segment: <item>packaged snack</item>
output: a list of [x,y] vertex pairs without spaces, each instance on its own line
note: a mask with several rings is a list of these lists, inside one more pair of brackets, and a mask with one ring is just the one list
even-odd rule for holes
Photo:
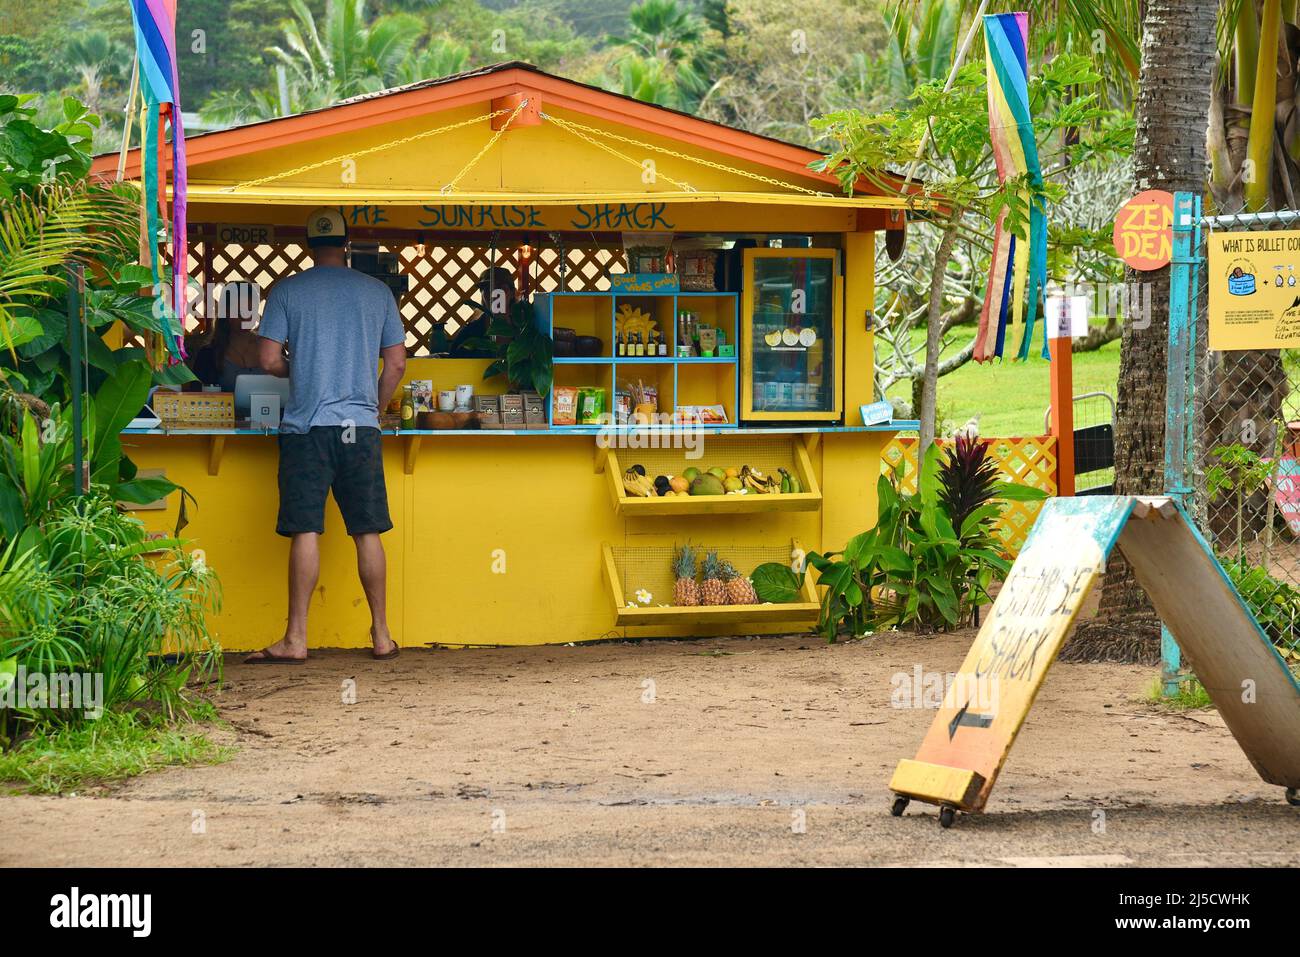
[[433,399],[433,388],[432,379],[410,380],[415,412],[428,412],[435,411]]
[[570,386],[554,386],[553,391],[552,424],[557,426],[566,425],[575,425],[577,421],[578,398],[579,388]]
[[601,425],[605,407],[605,389],[598,387],[579,387],[578,392],[578,404],[577,419],[579,425]]
[[701,425],[727,425],[727,415],[724,405],[677,406],[674,416],[675,421],[682,424]]

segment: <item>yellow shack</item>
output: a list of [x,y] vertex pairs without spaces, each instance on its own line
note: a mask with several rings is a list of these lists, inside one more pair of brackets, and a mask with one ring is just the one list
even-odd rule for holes
[[[798,563],[804,551],[836,549],[873,523],[882,447],[910,422],[863,420],[863,408],[873,403],[873,267],[878,232],[904,227],[905,202],[866,183],[847,197],[832,178],[807,169],[818,153],[509,63],[356,98],[325,109],[189,138],[190,273],[199,286],[188,325],[205,327],[231,287],[263,294],[280,278],[310,265],[303,224],[313,207],[336,206],[349,223],[354,266],[381,276],[394,290],[408,335],[407,379],[427,402],[472,386],[476,414],[456,427],[405,428],[385,418],[386,475],[395,529],[387,535],[390,620],[400,644],[501,645],[571,642],[605,638],[772,632],[805,628],[817,619],[816,593],[810,583],[792,603],[674,606],[672,556],[678,544],[716,552],[746,575],[763,562]],[[129,430],[123,441],[140,468],[159,470],[197,498],[186,533],[224,582],[224,607],[212,627],[227,650],[258,648],[279,637],[286,608],[287,540],[275,535],[277,449],[272,429],[176,399],[159,426]],[[491,357],[448,358],[439,347],[473,313],[465,299],[490,270],[504,270],[554,344],[553,387],[522,419],[505,377],[482,379]],[[311,646],[366,647],[369,618],[341,521],[330,509],[311,623]],[[719,495],[633,495],[622,479],[634,466],[651,480],[713,470],[730,479],[746,466],[757,475],[791,475],[790,491],[756,495],[749,487]],[[172,527],[179,503],[174,499],[140,515],[160,529]],[[571,411],[573,399],[602,406],[599,421]],[[100,157],[95,172],[112,177],[118,158]],[[141,175],[137,150],[127,157],[127,177]]]

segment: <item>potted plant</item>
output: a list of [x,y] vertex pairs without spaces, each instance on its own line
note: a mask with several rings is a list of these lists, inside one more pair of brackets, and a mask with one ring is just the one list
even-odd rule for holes
[[506,314],[492,316],[486,337],[469,344],[474,348],[481,348],[493,352],[496,357],[483,373],[483,380],[506,374],[511,392],[531,389],[544,396],[550,392],[552,380],[553,341],[536,323],[532,302],[516,301]]

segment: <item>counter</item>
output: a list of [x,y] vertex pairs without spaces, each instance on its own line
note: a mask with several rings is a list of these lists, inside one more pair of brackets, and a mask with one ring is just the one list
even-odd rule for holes
[[[757,427],[443,431],[385,432],[385,471],[394,529],[384,537],[389,566],[389,618],[402,645],[526,645],[621,637],[767,633],[807,629],[817,616],[811,590],[795,605],[681,609],[672,607],[672,548],[686,540],[732,561],[747,575],[761,561],[789,561],[798,551],[836,549],[875,522],[875,486],[882,448],[898,431],[915,429],[913,421],[876,426],[763,426]],[[184,533],[221,577],[225,596],[222,611],[210,620],[215,636],[227,650],[255,649],[279,638],[285,617],[288,540],[275,534],[278,452],[271,433],[245,428],[127,429],[122,441],[139,468],[160,471],[196,496]],[[366,647],[369,620],[352,552],[335,505],[328,506],[322,548],[322,569],[309,623],[312,647]],[[807,477],[804,494],[626,500],[617,475],[636,462],[651,474],[679,474],[687,465],[784,467]],[[156,508],[138,513],[152,529],[169,530],[175,525],[178,494]],[[643,589],[653,596],[647,605],[634,597]]]

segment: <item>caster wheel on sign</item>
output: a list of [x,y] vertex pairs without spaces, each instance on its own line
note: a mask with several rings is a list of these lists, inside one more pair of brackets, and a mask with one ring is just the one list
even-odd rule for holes
[[907,796],[896,796],[891,807],[891,815],[897,817],[901,816],[911,801]]
[[942,828],[947,829],[951,827],[955,818],[955,809],[951,807],[946,806],[940,808],[939,819],[939,823]]
[[1300,806],[1300,789],[1294,788],[1288,788],[1285,793],[1287,803],[1293,806]]

